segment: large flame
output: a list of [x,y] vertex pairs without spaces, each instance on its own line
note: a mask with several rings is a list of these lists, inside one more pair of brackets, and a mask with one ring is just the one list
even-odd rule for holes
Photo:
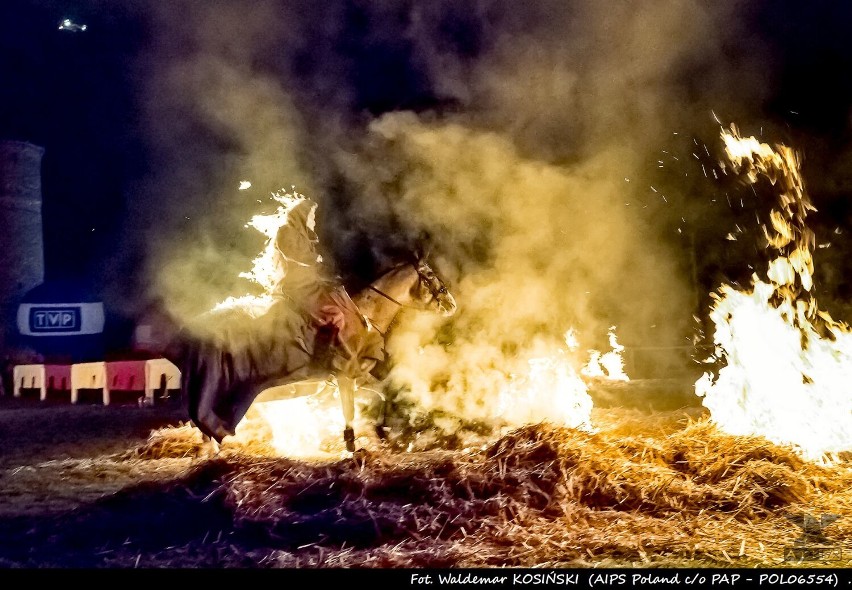
[[257,409],[272,431],[271,443],[276,452],[282,456],[304,458],[337,458],[345,452],[342,435],[344,424],[339,397],[335,395],[326,397],[310,396],[258,403]]
[[778,188],[780,204],[770,215],[770,228],[764,227],[766,238],[778,255],[769,263],[765,280],[753,274],[751,290],[738,290],[728,285],[721,286],[713,296],[715,300],[710,316],[714,323],[715,358],[726,363],[716,376],[707,372],[695,383],[696,394],[703,397],[703,404],[710,410],[712,419],[723,430],[734,435],[759,435],[776,443],[793,446],[806,458],[819,461],[830,460],[837,452],[852,450],[852,335],[847,325],[832,319],[828,313],[819,310],[812,292],[814,235],[805,224],[808,213],[815,210],[807,195],[801,175],[799,158],[793,150],[784,145],[770,146],[751,137],[741,138],[733,125],[730,131],[723,130],[722,135],[727,154],[736,172],[743,172],[752,184],[762,175]]

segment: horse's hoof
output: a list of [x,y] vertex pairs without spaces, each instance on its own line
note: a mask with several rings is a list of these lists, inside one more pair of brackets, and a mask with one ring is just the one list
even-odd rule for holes
[[355,452],[355,439],[354,430],[351,426],[344,429],[344,440],[346,444],[346,448],[348,452]]
[[210,437],[204,436],[202,444],[199,450],[198,455],[200,458],[207,459],[215,458],[220,452],[221,444],[217,440]]

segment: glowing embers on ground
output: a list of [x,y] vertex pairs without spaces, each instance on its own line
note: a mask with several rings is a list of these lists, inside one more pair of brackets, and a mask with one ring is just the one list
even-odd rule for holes
[[609,340],[613,350],[603,354],[595,350],[590,350],[591,360],[578,371],[576,367],[576,351],[578,344],[573,330],[569,330],[565,335],[566,348],[557,348],[552,354],[533,357],[527,361],[528,368],[525,373],[512,375],[508,383],[500,390],[498,414],[511,426],[519,426],[547,421],[560,426],[585,429],[591,429],[591,417],[593,402],[586,383],[579,374],[603,379],[629,380],[623,369],[622,352],[625,348],[618,344],[613,326],[609,333]]
[[710,316],[715,325],[716,359],[725,363],[716,376],[706,372],[695,384],[696,392],[710,411],[712,420],[728,434],[763,436],[774,443],[793,446],[803,456],[812,460],[830,459],[835,453],[852,449],[852,335],[847,324],[833,320],[826,312],[819,311],[812,293],[813,262],[810,254],[815,238],[805,224],[807,213],[814,210],[804,189],[797,154],[785,145],[773,148],[752,138],[741,138],[734,127],[721,133],[735,171],[744,173],[752,184],[763,174],[779,191],[780,207],[771,213],[771,229],[763,227],[770,246],[778,255],[769,265],[765,280],[753,274],[751,290],[738,290],[728,285],[721,286],[713,296],[715,300]]

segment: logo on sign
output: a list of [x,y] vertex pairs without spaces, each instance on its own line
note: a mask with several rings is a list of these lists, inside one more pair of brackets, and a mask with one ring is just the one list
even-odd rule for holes
[[29,319],[30,329],[34,333],[57,332],[71,332],[78,331],[81,326],[81,316],[79,307],[56,307],[44,308],[34,307],[30,309]]

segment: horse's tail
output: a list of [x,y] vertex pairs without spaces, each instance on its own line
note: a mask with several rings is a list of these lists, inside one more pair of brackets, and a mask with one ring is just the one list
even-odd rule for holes
[[165,348],[162,355],[180,369],[181,375],[181,398],[191,420],[198,426],[198,409],[201,386],[200,382],[203,378],[199,371],[199,360],[201,344],[200,340],[196,337],[186,328],[182,328],[175,335]]
[[162,351],[162,356],[177,366],[182,369],[184,361],[190,349],[188,334],[185,328],[178,331],[167,344]]
[[237,425],[247,410],[253,396],[246,404],[243,399],[250,388],[248,383],[243,383],[236,379],[233,356],[229,351],[212,341],[196,334],[185,328],[180,331],[170,343],[163,355],[181,369],[181,395],[185,409],[193,425],[204,434],[220,443],[225,436],[235,434]]

